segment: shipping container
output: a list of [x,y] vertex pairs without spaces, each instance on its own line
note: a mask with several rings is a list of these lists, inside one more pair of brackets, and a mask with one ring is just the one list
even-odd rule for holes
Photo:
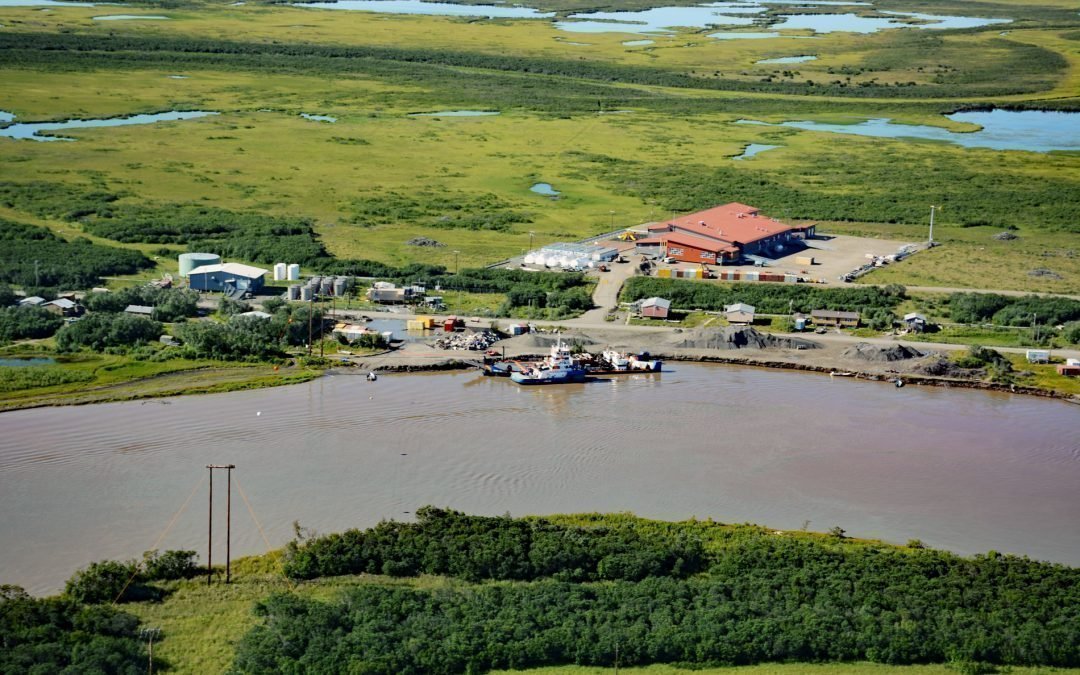
[[657,276],[660,278],[671,278],[671,269],[659,269],[657,272]]

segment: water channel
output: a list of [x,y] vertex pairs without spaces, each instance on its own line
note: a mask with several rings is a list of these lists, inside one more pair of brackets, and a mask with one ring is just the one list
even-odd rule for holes
[[[100,119],[76,119],[58,122],[14,123],[0,129],[0,136],[15,139],[41,141],[73,141],[76,139],[54,135],[44,135],[40,133],[74,129],[151,124],[156,122],[192,119],[219,114],[218,112],[200,111],[170,111],[156,114],[140,114],[131,116]],[[0,117],[0,122],[10,121],[15,118],[7,112],[6,117]]]
[[[374,384],[355,374],[331,375],[303,385],[216,395],[10,412],[0,415],[0,563],[4,583],[17,583],[39,593],[56,590],[77,567],[96,559],[137,557],[153,543],[190,494],[193,499],[164,539],[163,547],[205,550],[207,463],[236,463],[235,477],[274,546],[290,539],[293,520],[324,533],[373,524],[384,518],[408,519],[420,505],[433,504],[484,514],[630,511],[657,519],[712,518],[728,522],[755,522],[782,529],[843,527],[851,534],[903,543],[911,538],[965,553],[998,550],[1080,565],[1080,408],[1065,402],[964,390],[908,387],[748,367],[672,364],[670,372],[575,385],[526,389],[472,372],[382,376]],[[265,549],[238,491],[233,498],[233,552],[239,555]],[[214,507],[224,509],[224,482],[218,482]]]
[[771,126],[786,126],[805,130],[899,139],[910,138],[948,142],[966,147],[1041,152],[1080,150],[1080,114],[1071,112],[1047,111],[1018,111],[995,110],[980,112],[959,112],[947,115],[950,120],[980,125],[982,129],[972,132],[955,132],[941,127],[895,123],[887,118],[876,118],[849,124],[840,124],[801,120],[773,124],[752,120],[738,120],[737,123]]

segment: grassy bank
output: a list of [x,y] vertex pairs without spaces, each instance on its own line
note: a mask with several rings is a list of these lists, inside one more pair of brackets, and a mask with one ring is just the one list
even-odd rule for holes
[[[277,367],[267,364],[246,364],[180,359],[158,362],[138,361],[126,356],[100,355],[57,356],[50,352],[32,352],[21,351],[13,353],[19,357],[58,358],[55,365],[34,366],[15,370],[58,374],[56,380],[61,383],[38,387],[33,379],[23,385],[4,392],[0,399],[0,411],[55,405],[70,405],[164,397],[186,394],[215,393],[299,383],[313,379],[321,374],[321,370],[301,366]],[[14,379],[9,369],[0,369],[0,378]]]

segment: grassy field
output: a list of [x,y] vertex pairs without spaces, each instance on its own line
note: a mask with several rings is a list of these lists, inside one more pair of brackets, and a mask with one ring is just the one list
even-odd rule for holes
[[[986,5],[987,14],[1028,17],[1003,37],[996,31],[891,31],[868,35],[833,33],[812,41],[818,59],[789,69],[755,62],[808,49],[792,40],[711,40],[694,31],[678,31],[643,49],[624,46],[625,34],[568,35],[544,21],[485,21],[264,6],[191,5],[163,11],[170,21],[94,22],[95,9],[0,8],[6,35],[49,34],[100,39],[208,40],[395,49],[420,48],[451,65],[368,57],[343,61],[324,58],[160,57],[144,52],[136,60],[100,53],[82,58],[37,52],[5,62],[0,106],[25,120],[112,116],[172,109],[220,111],[219,116],[187,121],[71,132],[74,144],[0,140],[0,153],[12,180],[57,182],[121,191],[129,203],[199,202],[223,208],[310,217],[331,254],[401,263],[418,260],[471,267],[519,254],[532,243],[572,239],[665,217],[671,210],[695,208],[710,200],[772,200],[780,218],[818,218],[822,203],[870,192],[883,203],[899,196],[905,205],[895,223],[879,223],[858,213],[831,229],[895,238],[922,232],[924,187],[918,178],[927,166],[947,167],[937,183],[959,189],[975,180],[972,202],[962,214],[943,210],[936,236],[943,247],[865,277],[869,281],[1080,293],[1080,268],[1075,257],[1075,234],[1036,220],[1015,222],[1020,239],[1005,243],[990,238],[1000,227],[961,228],[970,211],[1014,198],[1010,187],[1064,180],[1062,190],[1079,189],[1080,155],[964,150],[949,145],[868,138],[736,124],[737,118],[854,120],[877,117],[970,130],[939,115],[960,105],[1056,100],[1075,95],[1080,76],[1080,52],[1060,3]],[[433,217],[368,225],[361,206],[389,193],[409,195],[421,212],[437,216],[446,205],[488,195],[529,218],[503,232],[425,226]],[[734,183],[686,202],[650,195],[647,170],[618,181],[589,155],[652,169],[684,165],[687,176],[720,169],[765,187],[756,191]],[[546,64],[621,68],[627,82],[545,73]],[[408,117],[410,111],[498,109],[502,115],[470,118]],[[82,234],[78,223],[35,219],[0,204],[5,216],[45,224],[69,237]],[[782,145],[747,162],[730,162],[749,142]],[[563,193],[557,200],[531,193],[528,187],[542,180]],[[691,76],[675,87],[647,83],[656,74]],[[828,95],[805,87],[835,80],[851,86]],[[420,235],[446,246],[420,249],[405,243]],[[161,268],[144,276],[175,270],[173,256],[161,256]],[[299,113],[332,115],[333,124],[303,119]],[[630,114],[596,115],[599,106],[630,110]],[[509,53],[530,61],[508,64],[496,61]],[[128,244],[155,255],[160,246]],[[1029,276],[1043,267],[1057,276]],[[787,208],[783,194],[800,191]]]

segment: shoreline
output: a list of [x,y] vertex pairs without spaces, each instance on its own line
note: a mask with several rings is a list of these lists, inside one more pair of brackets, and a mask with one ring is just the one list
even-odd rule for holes
[[[194,372],[209,373],[215,369],[206,367],[150,376],[121,383],[18,400],[0,401],[0,413],[38,408],[161,399],[183,396],[258,389],[310,382],[332,371],[360,370],[381,373],[429,373],[476,369],[484,357],[482,352],[438,350],[422,342],[414,342],[395,350],[342,359],[328,368],[291,370],[269,379],[265,373],[250,379],[192,382],[175,382]],[[599,343],[583,333],[571,332],[561,334],[565,340],[586,339],[592,342],[587,351],[599,351],[601,343],[625,351],[648,351],[654,357],[670,362],[736,365],[820,374],[845,373],[844,378],[886,383],[899,378],[907,385],[970,389],[1054,399],[1080,405],[1080,395],[1025,385],[926,375],[909,371],[915,360],[870,362],[843,356],[836,345],[820,344],[814,349],[766,348],[702,349],[674,348],[650,344],[649,336],[629,336],[616,331],[588,331],[593,335],[608,339]],[[505,349],[505,359],[540,359],[546,354],[546,350],[517,338],[509,338],[493,345]],[[155,389],[156,382],[168,385]]]
[[[841,372],[852,373],[843,377],[849,379],[888,383],[897,377],[901,378],[905,385],[931,386],[947,388],[962,388],[1033,396],[1061,400],[1080,405],[1080,399],[1073,395],[1055,391],[1022,385],[1010,385],[974,380],[966,380],[905,373],[887,374],[849,369]],[[832,367],[790,362],[779,359],[765,359],[745,356],[701,355],[683,355],[672,353],[650,352],[653,356],[662,360],[689,363],[738,365],[827,375],[838,370]],[[414,362],[395,364],[357,364],[369,370],[387,373],[430,373],[476,369],[475,365],[466,360],[448,357],[436,362]],[[514,358],[529,359],[539,359],[544,355],[538,354],[516,354]]]

